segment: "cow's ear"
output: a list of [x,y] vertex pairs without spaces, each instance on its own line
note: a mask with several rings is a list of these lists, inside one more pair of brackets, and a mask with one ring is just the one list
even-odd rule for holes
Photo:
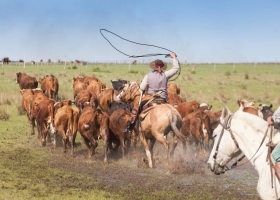
[[21,92],[19,93],[24,94],[25,90],[26,89],[23,89],[19,91]]
[[271,109],[273,107],[272,103],[269,107]]
[[72,101],[70,100],[68,100],[68,105],[72,106],[70,105],[72,105]]
[[208,108],[208,110],[211,110],[212,109],[212,105],[211,104]]
[[241,104],[240,100],[237,100],[237,101],[238,106],[242,105]]

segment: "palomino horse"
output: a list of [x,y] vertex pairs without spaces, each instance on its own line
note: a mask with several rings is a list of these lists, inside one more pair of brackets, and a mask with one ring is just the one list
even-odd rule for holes
[[[167,134],[171,131],[173,132],[173,147],[177,146],[174,144],[177,143],[177,137],[181,139],[185,149],[186,140],[184,135],[179,131],[182,125],[182,119],[178,111],[172,106],[168,104],[161,104],[154,107],[146,116],[143,120],[139,121],[139,125],[140,129],[139,134],[140,139],[145,149],[148,160],[149,167],[152,168],[153,166],[152,158],[153,148],[156,140],[164,145],[166,154],[167,161],[169,158],[169,143],[166,138]],[[118,101],[123,101],[131,104],[134,108],[138,106],[140,99],[141,92],[139,87],[136,82],[128,82],[124,87],[121,93],[117,97]],[[149,146],[147,140],[150,140],[150,144]],[[174,151],[174,147],[171,153],[173,155]]]
[[240,154],[240,151],[244,153],[247,158],[255,168],[257,170],[259,177],[257,188],[258,193],[261,198],[269,200],[274,199],[280,196],[280,186],[278,181],[274,175],[274,182],[271,178],[270,164],[266,162],[266,160],[268,153],[268,147],[265,145],[270,141],[267,132],[270,133],[270,128],[268,127],[268,123],[259,117],[240,111],[238,111],[233,114],[229,111],[227,107],[224,107],[220,120],[221,120],[219,126],[214,131],[213,138],[214,136],[214,145],[208,161],[208,166],[210,167],[211,171],[218,175],[225,172],[226,164],[233,158]]

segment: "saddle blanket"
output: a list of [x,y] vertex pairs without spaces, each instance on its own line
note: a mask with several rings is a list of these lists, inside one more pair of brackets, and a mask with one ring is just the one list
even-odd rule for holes
[[271,160],[274,166],[276,162],[280,162],[280,143],[278,143],[278,144],[274,149],[271,154]]

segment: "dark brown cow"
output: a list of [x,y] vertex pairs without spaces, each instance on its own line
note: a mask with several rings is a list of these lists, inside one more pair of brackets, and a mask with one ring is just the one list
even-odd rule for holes
[[24,60],[20,59],[18,62],[20,66],[21,63],[24,64]]
[[39,82],[41,84],[41,88],[44,93],[50,98],[52,98],[56,100],[57,100],[57,96],[59,87],[58,79],[52,75],[49,75],[45,76],[45,77],[41,79],[40,77]]
[[93,106],[96,108],[98,107],[98,100],[96,95],[87,90],[83,90],[81,91],[77,94],[77,95],[75,99],[75,104],[79,109],[81,111],[83,110],[84,106],[85,103],[88,102]]
[[[126,147],[125,142],[131,139],[134,147],[134,156],[136,156],[136,142],[137,144],[135,132],[131,134],[124,132],[124,131],[131,119],[131,114],[132,108],[129,104],[116,102],[113,102],[110,108],[109,127],[113,134],[119,139],[119,143],[116,143],[121,145],[122,149],[122,157],[125,158],[126,151]],[[110,137],[110,141],[111,143],[111,139]]]
[[32,65],[35,65],[36,64],[35,61],[32,60],[30,61]]
[[196,111],[189,113],[184,119],[183,117],[183,122],[182,126],[181,131],[186,137],[189,144],[191,144],[195,143],[196,147],[199,143],[200,144],[202,148],[205,144],[207,148],[209,144],[209,139],[211,138],[210,131],[210,120],[207,115],[212,106],[210,107],[205,106],[200,106]]
[[69,140],[71,152],[72,157],[74,153],[75,140],[77,131],[78,117],[79,110],[71,107],[71,100],[66,100],[62,101],[55,103],[59,105],[54,118],[55,133],[54,134],[54,148],[56,148],[56,136],[58,131],[61,135],[63,141],[64,153],[67,151],[67,144]]
[[86,106],[83,110],[79,118],[78,125],[78,130],[80,133],[88,150],[88,157],[91,158],[94,154],[95,156],[95,150],[98,145],[97,140],[100,138],[102,138],[104,142],[103,149],[104,147],[104,155],[105,153],[104,162],[107,163],[108,161],[107,159],[108,147],[109,128],[108,127],[109,123],[109,119],[107,114],[103,112],[99,109],[92,108],[91,106]]
[[188,102],[184,102],[178,105],[176,109],[177,109],[180,114],[182,118],[186,117],[188,114],[198,109],[200,105],[198,102],[193,100],[193,101]]
[[79,60],[75,60],[75,63],[78,64],[82,65],[83,62]]
[[76,98],[77,94],[81,91],[86,89],[86,84],[85,86],[84,81],[85,77],[75,77],[77,78],[73,78],[73,89],[74,99]]
[[131,63],[134,65],[138,64],[137,63],[137,60],[135,60]]
[[107,88],[109,89],[104,89],[98,97],[98,104],[99,106],[102,110],[103,111],[107,113],[109,113],[109,109],[111,104],[115,101],[116,101],[116,97],[118,94],[118,92],[112,88]]
[[34,115],[36,120],[38,131],[40,138],[40,144],[41,146],[45,146],[46,144],[47,137],[49,134],[48,132],[54,133],[55,131],[53,125],[53,108],[55,101],[51,99],[44,99],[46,100],[42,100],[39,104],[35,102],[34,101],[35,106]]
[[20,92],[22,96],[22,106],[26,113],[30,127],[31,127],[31,135],[34,135],[35,133],[34,129],[35,125],[35,118],[32,117],[32,110],[33,94],[32,89],[22,89],[24,90],[20,90]]
[[10,64],[8,63],[12,61],[9,60],[9,57],[4,57],[2,60],[3,64]]
[[35,77],[32,77],[28,75],[25,73],[18,72],[20,73],[16,73],[17,76],[16,83],[20,84],[19,85],[20,89],[34,89],[38,87],[38,82]]

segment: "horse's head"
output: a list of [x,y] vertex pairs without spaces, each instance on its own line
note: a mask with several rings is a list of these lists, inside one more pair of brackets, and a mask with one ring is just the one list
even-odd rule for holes
[[241,153],[241,152],[234,139],[230,129],[232,114],[227,107],[224,107],[220,118],[220,123],[214,131],[213,133],[214,143],[213,148],[209,157],[208,162],[208,166],[211,170],[213,172],[218,175],[225,172],[227,167],[226,168],[226,164]]
[[128,81],[124,86],[121,92],[117,95],[116,99],[118,102],[122,101],[128,103],[133,102],[135,98],[140,96],[140,92],[139,85],[135,82],[130,82]]

